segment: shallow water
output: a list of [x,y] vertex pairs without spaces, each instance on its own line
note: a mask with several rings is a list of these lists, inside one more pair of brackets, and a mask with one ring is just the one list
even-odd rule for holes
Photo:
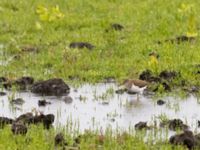
[[[113,83],[106,84],[100,83],[101,84],[92,85],[86,84],[76,89],[72,88],[71,89],[69,96],[72,96],[73,102],[69,104],[65,103],[62,99],[62,97],[48,96],[50,97],[42,97],[32,93],[28,92],[22,92],[14,94],[11,92],[6,91],[8,95],[4,96],[0,96],[0,116],[15,118],[24,113],[29,112],[34,109],[41,112],[45,114],[49,113],[53,113],[56,117],[54,125],[59,126],[65,126],[69,120],[73,122],[74,128],[78,127],[82,131],[86,129],[93,129],[100,128],[105,129],[106,127],[110,127],[114,128],[119,127],[120,129],[127,130],[130,126],[134,127],[134,125],[140,121],[148,121],[148,123],[153,124],[154,120],[158,120],[158,117],[165,114],[170,119],[179,118],[181,119],[190,126],[193,131],[197,128],[197,121],[200,117],[200,105],[197,98],[193,96],[187,97],[189,98],[183,100],[176,98],[169,97],[161,98],[167,102],[162,106],[158,106],[155,101],[150,97],[140,96],[140,100],[138,103],[136,100],[136,95],[129,95],[125,93],[120,95],[115,93],[115,90],[117,90],[117,86]],[[22,105],[11,105],[8,98],[14,95],[15,98],[23,98],[26,102]],[[38,107],[38,100],[42,100],[40,99],[45,99],[52,103],[43,107]]]

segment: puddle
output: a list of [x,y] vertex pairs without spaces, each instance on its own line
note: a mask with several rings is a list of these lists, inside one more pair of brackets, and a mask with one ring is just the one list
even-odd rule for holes
[[[124,130],[128,130],[130,126],[134,127],[134,125],[140,121],[147,121],[153,123],[158,116],[165,115],[170,119],[179,118],[181,119],[190,126],[192,130],[196,130],[197,126],[197,120],[200,119],[200,104],[198,104],[196,97],[191,96],[184,100],[180,100],[168,97],[162,99],[166,101],[166,105],[159,106],[149,97],[140,96],[140,100],[138,103],[136,100],[136,95],[129,95],[125,93],[121,95],[115,94],[117,87],[114,83],[104,84],[103,83],[94,85],[85,84],[77,89],[71,88],[71,91],[69,95],[73,99],[72,103],[66,103],[62,100],[62,97],[56,97],[52,96],[48,97],[42,97],[32,93],[26,92],[22,92],[15,94],[15,98],[19,97],[24,99],[25,103],[21,106],[14,105],[14,108],[9,102],[9,98],[12,94],[11,92],[7,92],[7,96],[0,96],[0,116],[15,118],[23,113],[29,112],[34,109],[44,113],[53,113],[56,117],[54,124],[56,126],[65,126],[67,122],[72,121],[75,128],[79,128],[81,132],[86,129],[91,129],[111,127],[114,129],[117,127]],[[41,99],[45,99],[52,103],[43,107],[38,107],[38,100],[43,100]]]

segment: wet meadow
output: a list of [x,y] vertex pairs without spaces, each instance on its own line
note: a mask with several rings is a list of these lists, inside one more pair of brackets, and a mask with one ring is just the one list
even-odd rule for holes
[[[28,0],[0,0],[0,150],[7,150],[118,150],[187,150],[200,149],[200,57],[199,28],[200,0],[178,0],[174,1],[164,0],[81,0]],[[137,81],[144,81],[148,84],[142,93],[132,92],[127,89],[119,89],[126,79],[137,79]]]

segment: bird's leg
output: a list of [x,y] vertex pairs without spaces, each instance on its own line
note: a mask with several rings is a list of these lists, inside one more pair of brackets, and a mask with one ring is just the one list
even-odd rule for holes
[[137,92],[137,101],[139,101],[139,94]]

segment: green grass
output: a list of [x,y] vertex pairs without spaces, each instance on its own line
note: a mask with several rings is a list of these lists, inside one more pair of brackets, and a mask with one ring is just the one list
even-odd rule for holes
[[[198,38],[196,43],[183,43],[179,45],[175,44],[165,43],[161,45],[156,44],[156,41],[165,39],[185,34],[187,30],[188,19],[178,12],[178,9],[182,3],[198,5],[200,3],[198,0],[186,1],[178,0],[174,1],[162,0],[146,0],[142,1],[136,0],[133,1],[129,0],[125,2],[121,0],[103,0],[99,1],[79,0],[70,1],[62,0],[55,0],[49,1],[45,0],[37,1],[33,0],[27,1],[23,0],[19,2],[15,0],[1,0],[0,5],[0,43],[4,45],[3,49],[6,59],[15,55],[20,56],[20,59],[15,59],[6,66],[0,66],[1,75],[13,78],[25,75],[29,75],[39,79],[55,77],[61,77],[67,80],[68,76],[77,76],[90,82],[94,82],[99,81],[106,77],[114,77],[120,80],[127,77],[134,78],[138,78],[138,76],[143,70],[148,69],[153,70],[155,74],[166,69],[180,71],[183,79],[192,84],[199,85],[199,76],[194,74],[195,68],[191,66],[200,63],[200,54]],[[58,5],[61,11],[65,16],[64,18],[53,22],[43,22],[39,20],[39,16],[36,13],[36,8],[40,5],[49,8]],[[92,43],[97,47],[91,51],[86,49],[82,50],[69,49],[69,43],[74,41],[84,41]],[[158,52],[160,57],[156,71],[148,64],[149,60],[148,53],[154,50]],[[126,28],[122,31],[113,31],[106,33],[105,29],[109,28],[111,23],[120,23]],[[34,53],[22,52],[20,48],[25,45],[33,45],[39,47],[39,53]],[[195,7],[195,16],[197,21],[199,20],[199,7]],[[40,22],[43,30],[37,30],[36,26],[36,22]],[[196,27],[199,28],[199,22],[197,22]],[[49,63],[53,66],[48,68]]]
[[[66,144],[66,149],[72,147],[76,149],[79,147],[82,150],[90,150],[88,149],[97,150],[103,149],[106,150],[154,150],[158,149],[167,150],[184,150],[185,148],[181,146],[173,146],[169,144],[167,140],[165,141],[161,141],[158,139],[153,145],[152,140],[148,142],[143,142],[144,135],[144,131],[136,133],[113,133],[109,128],[104,136],[101,133],[93,131],[87,131],[82,134],[75,133],[77,134],[73,134],[68,130],[61,130],[64,135]],[[58,131],[53,129],[49,130],[44,130],[42,126],[31,125],[26,135],[13,135],[11,131],[9,126],[4,127],[6,128],[0,130],[1,134],[0,135],[0,149],[3,150],[53,150],[57,149],[58,150],[62,150],[63,145],[55,146],[54,141],[55,136]],[[75,143],[74,139],[78,137],[78,135],[81,135],[81,138],[79,138],[80,143]],[[148,138],[151,139],[153,133]]]

